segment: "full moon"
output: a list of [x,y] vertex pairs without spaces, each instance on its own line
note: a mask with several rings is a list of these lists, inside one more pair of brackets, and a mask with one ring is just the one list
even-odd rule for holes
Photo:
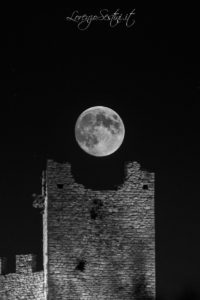
[[115,111],[110,108],[102,106],[96,106],[87,109],[81,113],[77,120],[75,127],[75,137],[77,142],[82,149],[86,152],[91,155],[100,157],[109,155],[115,152],[121,145],[123,141],[125,133],[125,128],[121,118]]

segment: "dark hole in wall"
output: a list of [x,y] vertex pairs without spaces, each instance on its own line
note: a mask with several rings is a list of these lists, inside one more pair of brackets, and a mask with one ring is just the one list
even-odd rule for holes
[[103,205],[102,201],[99,199],[94,199],[92,203],[92,205],[90,209],[90,216],[92,220],[96,220],[97,218],[102,219],[102,215],[103,213],[102,209]]
[[92,208],[90,211],[90,216],[92,220],[95,220],[97,218],[98,214],[96,210],[94,209],[96,208]]
[[57,188],[60,189],[62,189],[64,185],[65,184],[57,184]]
[[148,190],[148,185],[146,184],[144,184],[143,187],[144,190]]
[[86,264],[85,260],[81,259],[77,262],[77,264],[75,270],[77,271],[84,272],[85,270],[85,266]]

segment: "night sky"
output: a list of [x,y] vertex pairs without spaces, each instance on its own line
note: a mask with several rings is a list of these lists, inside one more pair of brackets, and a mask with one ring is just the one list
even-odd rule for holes
[[[135,24],[128,29],[124,22],[111,29],[109,22],[103,21],[93,22],[87,30],[81,31],[74,22],[65,21],[75,9],[81,14],[98,14],[101,8],[91,9],[87,8],[40,9],[14,10],[5,12],[3,19],[3,34],[1,38],[3,46],[3,55],[1,55],[1,84],[0,129],[1,133],[0,210],[0,255],[12,256],[16,254],[33,252],[41,256],[42,250],[42,216],[38,210],[32,207],[32,193],[41,194],[41,176],[48,158],[61,162],[69,161],[72,165],[72,172],[77,181],[91,188],[111,188],[123,181],[123,167],[125,162],[131,160],[138,161],[142,168],[155,173],[156,256],[157,292],[163,299],[174,299],[188,291],[200,292],[199,276],[200,264],[200,221],[199,172],[200,168],[199,125],[200,75],[200,62],[198,40],[198,17],[194,9],[181,7],[177,10],[171,8],[133,7],[119,10],[125,14],[136,8]],[[125,140],[119,150],[110,156],[99,158],[92,157],[81,150],[76,142],[74,135],[75,122],[82,111],[96,105],[108,106],[116,111],[123,120],[126,130]],[[118,8],[111,8],[108,12],[113,13]]]

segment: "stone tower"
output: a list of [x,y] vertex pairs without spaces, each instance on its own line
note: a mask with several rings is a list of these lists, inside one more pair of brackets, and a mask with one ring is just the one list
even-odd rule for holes
[[49,300],[80,299],[84,300],[121,299],[145,299],[149,297],[155,298],[155,230],[154,207],[154,174],[142,170],[137,162],[130,162],[125,165],[125,182],[114,190],[98,190],[86,189],[83,185],[76,183],[72,175],[70,163],[59,163],[49,160],[43,178],[43,188],[44,206],[43,221],[44,275],[45,297]]

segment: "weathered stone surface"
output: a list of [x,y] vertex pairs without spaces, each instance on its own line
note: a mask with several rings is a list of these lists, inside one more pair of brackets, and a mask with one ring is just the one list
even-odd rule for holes
[[[44,271],[35,272],[35,257],[31,255],[17,255],[16,260],[16,273],[6,274],[6,258],[0,259],[0,299],[14,300],[19,299],[36,300],[100,300],[104,299],[109,300],[148,299],[155,297],[155,231],[154,208],[154,174],[142,170],[137,162],[128,162],[125,167],[125,182],[113,190],[98,190],[86,189],[83,185],[76,183],[72,175],[70,163],[63,164],[48,160],[46,172],[43,173],[41,202],[43,211],[43,261]],[[38,208],[38,201],[34,202]]]
[[[68,163],[60,164],[53,161],[48,161],[46,176],[46,219],[45,217],[48,261],[46,270],[48,281],[48,299],[123,299],[144,299],[145,295],[155,296],[155,238],[154,215],[154,174],[142,170],[137,162],[129,162],[125,168],[125,182],[115,190],[97,190],[85,189],[83,185],[76,183],[71,173],[71,167]],[[84,268],[81,272],[77,266],[79,261],[84,261]]]
[[29,300],[27,299],[34,300],[45,300],[44,295],[44,280],[43,271],[38,272],[34,272],[35,270],[35,256],[30,254],[28,255],[16,255],[16,273],[12,273],[0,275],[0,299],[11,300],[24,299]]

